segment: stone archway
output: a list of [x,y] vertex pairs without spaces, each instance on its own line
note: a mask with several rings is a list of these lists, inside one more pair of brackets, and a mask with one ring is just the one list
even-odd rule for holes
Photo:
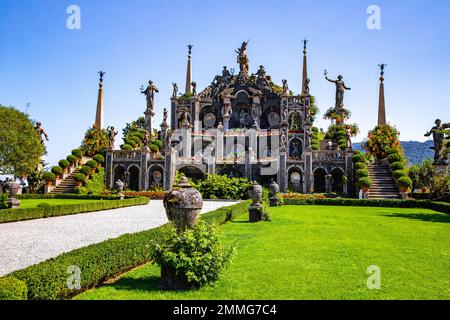
[[149,185],[148,183],[149,188],[156,188],[161,187],[163,186],[164,170],[161,166],[157,165],[154,165],[149,168],[148,173],[148,179]]
[[138,166],[134,165],[133,165],[128,168],[129,176],[128,188],[131,190],[135,191],[139,191],[140,187],[140,169]]
[[332,192],[334,192],[338,194],[342,194],[344,191],[344,181],[343,183],[344,171],[340,168],[335,168],[331,170],[332,180]]
[[294,138],[289,141],[289,156],[290,158],[299,159],[301,156],[303,152],[302,141],[298,138]]
[[303,193],[303,183],[304,179],[303,172],[299,167],[292,167],[288,169],[288,189],[294,191],[298,193]]
[[314,175],[314,193],[325,193],[326,191],[326,180],[325,176],[327,175],[327,171],[324,168],[320,167],[318,168],[316,168],[313,173]]
[[116,165],[113,172],[113,187],[115,187],[115,182],[120,179],[123,183],[124,181],[125,168],[121,165]]

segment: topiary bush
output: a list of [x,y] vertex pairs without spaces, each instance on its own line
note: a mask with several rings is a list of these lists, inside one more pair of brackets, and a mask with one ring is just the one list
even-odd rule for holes
[[394,178],[397,180],[402,177],[407,176],[408,176],[407,172],[404,170],[396,170],[393,174]]
[[71,154],[79,159],[81,159],[83,155],[83,153],[81,149],[76,149],[72,150]]
[[412,180],[407,176],[402,176],[404,177],[401,177],[397,180],[397,184],[399,188],[404,189],[410,189],[412,186]]
[[70,156],[67,156],[66,160],[72,165],[76,164],[76,163],[78,159],[77,157],[73,155],[68,155]]
[[161,150],[163,146],[163,144],[161,140],[155,140],[151,143],[154,145],[159,146],[157,147]]
[[98,164],[97,161],[93,160],[88,160],[90,161],[87,161],[85,165],[93,169],[97,168]]
[[388,160],[390,164],[397,162],[403,162],[404,160],[402,156],[396,153],[393,153],[388,155]]
[[150,259],[158,265],[175,270],[177,275],[184,277],[189,286],[197,288],[206,285],[213,285],[219,278],[221,272],[230,262],[235,250],[234,243],[227,251],[221,243],[216,229],[212,226],[202,221],[195,225],[193,229],[187,229],[178,235],[174,226],[167,230],[163,237],[155,241],[151,240],[153,248],[150,253]]
[[80,168],[80,173],[84,174],[86,177],[90,176],[93,170],[91,167],[85,165]]
[[356,170],[363,169],[367,170],[368,169],[365,163],[361,162],[358,162],[354,164],[355,171]]
[[54,166],[53,168],[52,166],[51,172],[55,174],[56,176],[60,176],[63,172],[63,169],[59,166]]
[[391,171],[403,170],[405,169],[405,165],[401,162],[395,162],[391,164],[390,167],[393,170]]
[[369,175],[369,173],[367,169],[360,169],[356,171],[356,177],[359,179],[363,177],[368,177]]
[[95,161],[99,164],[103,164],[105,161],[105,159],[103,155],[99,154],[98,154],[94,156],[93,159]]
[[353,163],[357,163],[362,162],[360,163],[365,163],[366,159],[365,155],[361,153],[359,154],[357,154],[353,155],[352,161]]
[[158,146],[157,146],[153,144],[151,146],[150,144],[150,148],[149,146],[151,152],[154,153],[155,153],[159,152],[159,150]]
[[86,175],[80,172],[81,173],[77,173],[74,177],[75,180],[79,182],[84,182],[86,179]]
[[62,161],[61,159],[58,163],[59,166],[64,169],[69,167],[69,161],[64,159]]
[[122,144],[122,150],[133,150],[133,147],[132,146],[128,144],[124,144],[123,146]]
[[0,301],[5,300],[27,300],[27,294],[28,290],[25,282],[11,276],[8,276],[0,278]]
[[358,187],[362,189],[366,189],[371,187],[373,182],[372,181],[369,177],[363,177],[359,179],[356,184],[357,184]]
[[43,177],[44,180],[48,182],[51,181],[55,180],[56,178],[55,174],[52,172],[44,172],[42,177]]

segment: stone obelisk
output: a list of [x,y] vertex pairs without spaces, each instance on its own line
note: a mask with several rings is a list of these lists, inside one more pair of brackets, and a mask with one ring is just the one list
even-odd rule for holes
[[303,65],[302,84],[302,95],[304,95],[307,93],[306,82],[308,78],[307,61],[307,47],[308,40],[304,39],[306,40],[303,40]]
[[188,44],[188,57],[187,70],[186,81],[185,90],[185,94],[191,94],[192,92],[192,79],[191,74],[192,52],[193,45]]
[[106,72],[100,71],[99,70],[100,78],[99,87],[97,104],[96,115],[94,126],[94,128],[102,130],[104,129],[103,124],[103,77],[105,73]]
[[384,69],[386,65],[387,64],[380,64],[381,73],[380,80],[379,96],[378,117],[378,126],[381,126],[386,125],[386,113],[385,104],[384,83]]

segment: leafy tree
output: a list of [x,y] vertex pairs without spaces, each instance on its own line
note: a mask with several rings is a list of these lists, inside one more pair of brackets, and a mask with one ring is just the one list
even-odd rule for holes
[[367,140],[363,143],[363,147],[367,152],[380,160],[386,158],[389,150],[395,150],[399,154],[403,155],[403,151],[399,139],[399,133],[397,129],[388,125],[384,125],[382,126],[376,126],[373,130],[369,132]]
[[2,122],[0,128],[0,174],[14,174],[17,176],[25,176],[37,169],[44,151],[44,146],[40,143],[32,122],[28,115],[12,107],[8,107],[0,105],[0,118]]
[[101,130],[96,128],[89,128],[86,133],[80,148],[86,156],[91,157],[95,156],[96,154],[100,154],[104,152],[109,146],[109,140],[108,133],[105,129]]
[[418,187],[424,189],[429,188],[427,189],[431,188],[432,180],[433,180],[434,172],[433,160],[431,159],[427,159],[420,165],[419,172],[419,180]]
[[124,129],[122,130],[123,136],[124,137],[126,137],[129,133],[133,132],[137,132],[141,130],[145,130],[145,118],[143,117],[139,117],[138,119],[130,123],[126,123],[126,125]]

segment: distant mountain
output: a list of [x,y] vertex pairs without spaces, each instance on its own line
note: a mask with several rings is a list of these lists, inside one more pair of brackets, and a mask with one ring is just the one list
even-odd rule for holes
[[[433,158],[435,152],[430,148],[434,146],[432,141],[421,142],[415,141],[401,141],[401,144],[404,150],[406,158],[408,159],[411,164],[418,164],[422,163],[425,159],[429,158]],[[361,143],[354,143],[352,147],[356,150],[361,150]]]

